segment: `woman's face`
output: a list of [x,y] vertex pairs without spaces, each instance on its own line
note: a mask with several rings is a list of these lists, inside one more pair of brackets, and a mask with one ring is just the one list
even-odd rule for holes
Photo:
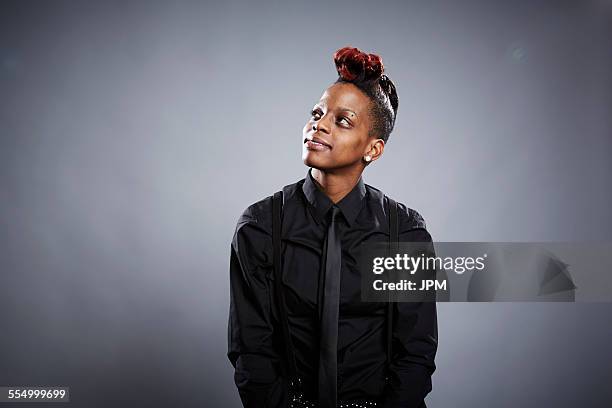
[[322,170],[330,170],[364,165],[362,159],[365,155],[370,154],[376,139],[369,136],[370,122],[370,117],[369,113],[370,101],[369,97],[351,83],[337,83],[332,85],[325,91],[317,104],[313,107],[311,115],[303,130],[303,149],[302,158],[305,165]]

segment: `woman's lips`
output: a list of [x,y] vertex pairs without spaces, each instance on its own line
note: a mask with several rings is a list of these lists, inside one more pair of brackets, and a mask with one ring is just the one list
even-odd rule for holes
[[307,149],[311,150],[320,151],[328,150],[331,148],[328,146],[311,140],[307,140],[305,144],[307,148]]
[[331,148],[328,146],[311,140],[307,140],[305,144],[307,149],[309,150],[320,151],[328,150]]

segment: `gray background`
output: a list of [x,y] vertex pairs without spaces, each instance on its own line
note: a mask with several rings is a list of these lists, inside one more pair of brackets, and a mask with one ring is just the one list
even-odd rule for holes
[[[239,407],[239,401],[226,353],[229,245],[237,217],[249,204],[306,175],[301,159],[301,131],[310,109],[336,75],[330,55],[345,44],[380,54],[399,91],[400,103],[397,124],[383,157],[364,173],[365,181],[421,212],[435,241],[612,241],[612,6],[610,1],[459,1],[370,2],[353,0],[338,2],[229,1],[217,2],[0,2],[0,385],[69,385],[73,407]],[[440,346],[429,407],[610,407],[612,402],[611,304],[516,304],[442,304],[439,308]]]

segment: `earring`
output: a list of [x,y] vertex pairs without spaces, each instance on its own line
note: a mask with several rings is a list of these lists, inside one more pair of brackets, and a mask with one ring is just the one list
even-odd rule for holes
[[370,155],[366,155],[364,158],[364,159],[366,162],[370,162],[371,161],[371,157]]

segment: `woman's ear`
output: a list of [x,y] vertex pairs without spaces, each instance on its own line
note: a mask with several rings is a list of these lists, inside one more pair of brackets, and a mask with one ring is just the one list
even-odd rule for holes
[[377,139],[370,143],[368,149],[364,155],[364,160],[367,162],[371,162],[377,160],[382,154],[384,150],[385,142],[381,139]]

